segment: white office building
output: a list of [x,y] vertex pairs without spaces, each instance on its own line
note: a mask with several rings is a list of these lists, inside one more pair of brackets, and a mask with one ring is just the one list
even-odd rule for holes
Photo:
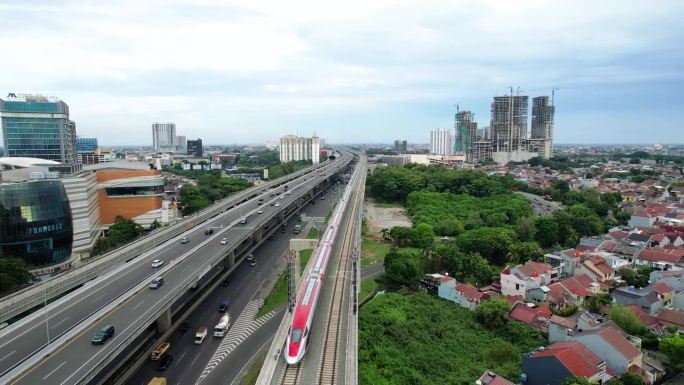
[[311,160],[314,165],[320,162],[320,140],[317,136],[309,137],[299,137],[292,135],[286,135],[280,139],[280,160],[282,163],[301,160]]
[[156,122],[152,124],[153,144],[153,150],[158,151],[164,149],[171,149],[175,146],[176,142],[176,127],[175,123],[171,122],[167,123],[160,123]]
[[453,146],[452,136],[450,130],[444,129],[439,129],[430,131],[430,153],[438,155],[451,155]]

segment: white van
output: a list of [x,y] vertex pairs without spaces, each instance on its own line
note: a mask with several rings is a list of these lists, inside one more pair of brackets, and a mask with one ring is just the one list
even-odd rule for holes
[[194,338],[194,344],[198,344],[198,345],[202,344],[202,343],[207,335],[207,327],[200,327],[197,331]]

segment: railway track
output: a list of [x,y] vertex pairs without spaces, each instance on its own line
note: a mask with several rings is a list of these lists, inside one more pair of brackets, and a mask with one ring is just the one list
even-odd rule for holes
[[[326,315],[320,314],[319,317],[326,317],[327,325],[321,347],[322,348],[320,357],[315,358],[311,365],[307,365],[307,356],[296,365],[285,365],[277,383],[281,385],[296,385],[303,384],[304,372],[313,371],[317,380],[316,384],[332,385],[337,383],[338,373],[338,352],[340,348],[340,337],[345,306],[345,291],[349,289],[349,278],[347,274],[350,263],[350,259],[358,241],[356,234],[360,209],[363,185],[352,194],[352,204],[342,241],[342,247],[340,255],[337,261],[337,270],[330,276],[331,280],[328,285],[332,284],[332,297],[329,311]],[[361,172],[353,183],[359,183],[364,180],[365,166],[361,166]],[[312,372],[305,377],[310,381]]]
[[285,369],[283,373],[281,378],[280,385],[297,385],[301,383],[301,368],[305,360],[304,359],[296,365],[285,365]]
[[[318,378],[321,385],[333,385],[337,383],[338,371],[338,352],[340,348],[340,335],[344,313],[343,310],[348,308],[344,306],[345,292],[348,288],[349,277],[346,276],[349,269],[350,259],[355,249],[356,244],[356,239],[355,235],[359,208],[361,195],[357,189],[354,194],[354,199],[342,246],[342,249],[335,274],[332,302],[328,316],[327,329],[325,335]],[[363,168],[360,175],[364,175]],[[366,167],[360,165],[356,167]]]

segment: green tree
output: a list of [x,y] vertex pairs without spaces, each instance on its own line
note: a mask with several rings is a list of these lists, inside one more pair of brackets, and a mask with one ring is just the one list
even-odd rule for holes
[[684,336],[680,335],[674,335],[660,339],[659,350],[667,356],[668,360],[668,365],[676,369],[684,369]]
[[516,240],[516,236],[513,230],[506,228],[496,228],[482,227],[480,228],[466,232],[457,238],[457,244],[460,249],[465,252],[477,252],[492,263],[496,265],[500,265],[504,264],[511,249]]
[[606,293],[596,293],[598,294],[593,294],[589,297],[584,300],[583,307],[592,312],[597,313],[600,311],[601,307],[610,304],[613,300],[611,295]]
[[529,217],[522,217],[517,220],[516,226],[516,231],[518,238],[522,241],[534,241],[536,238],[536,231],[535,222],[533,218]]
[[410,227],[396,226],[389,231],[389,236],[392,240],[394,245],[397,246],[402,247],[407,245],[412,241],[413,231]]
[[563,385],[596,385],[595,383],[590,381],[584,377],[574,376],[566,379],[562,384]]
[[559,226],[553,217],[544,216],[537,219],[535,223],[535,227],[536,231],[535,238],[539,244],[545,247],[549,247],[557,243],[558,241]]
[[608,318],[613,321],[622,329],[626,332],[633,335],[641,335],[646,332],[646,328],[640,319],[627,307],[619,305],[613,305],[608,313]]
[[32,277],[32,275],[29,271],[23,259],[6,256],[2,256],[0,259],[0,292],[6,292],[28,283]]
[[415,228],[413,232],[412,239],[412,245],[424,249],[429,247],[434,241],[434,234],[432,226],[424,223],[419,223]]
[[517,242],[512,244],[509,250],[507,262],[512,263],[523,263],[528,260],[537,258],[542,255],[542,250],[537,242]]
[[494,299],[487,299],[489,300],[482,301],[475,311],[475,317],[477,321],[486,327],[491,330],[500,329],[506,324],[508,311],[510,310],[510,304],[504,300]]
[[645,385],[645,382],[638,376],[636,374],[627,372],[622,375],[620,379],[623,385]]
[[386,276],[389,280],[398,284],[409,286],[415,284],[419,279],[421,274],[419,260],[419,256],[414,252],[410,250],[403,250],[394,248],[387,253],[384,260],[384,265]]

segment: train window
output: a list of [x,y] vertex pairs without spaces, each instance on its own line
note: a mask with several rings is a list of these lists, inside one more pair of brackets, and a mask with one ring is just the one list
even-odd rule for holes
[[291,341],[292,343],[296,343],[300,342],[302,335],[302,330],[301,328],[297,328],[293,330],[291,337]]

